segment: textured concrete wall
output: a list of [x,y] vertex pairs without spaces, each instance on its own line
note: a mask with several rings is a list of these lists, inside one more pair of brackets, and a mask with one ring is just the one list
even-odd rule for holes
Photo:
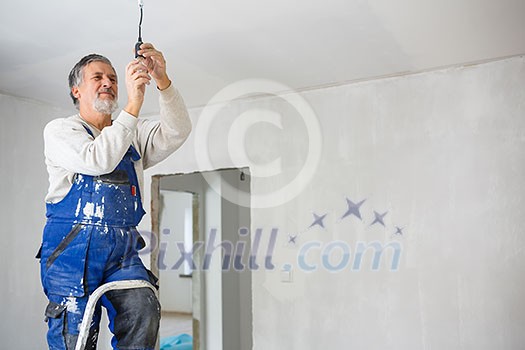
[[42,231],[45,221],[45,210],[44,197],[47,192],[48,182],[44,161],[42,132],[46,123],[52,119],[67,115],[68,112],[40,103],[0,94],[0,113],[2,120],[0,131],[0,235],[1,239],[0,250],[0,297],[4,319],[0,328],[1,347],[7,349],[42,349],[46,348],[45,335],[48,326],[43,322],[46,301],[40,282],[39,261],[34,258],[41,243]]
[[[277,228],[279,233],[273,254],[274,270],[261,269],[253,272],[254,349],[431,349],[517,349],[525,342],[521,326],[525,321],[525,303],[521,300],[525,290],[525,240],[521,220],[525,213],[523,176],[525,172],[525,61],[522,56],[473,66],[460,67],[333,87],[277,97],[243,99],[224,105],[216,105],[211,117],[206,109],[193,110],[195,131],[183,149],[150,173],[172,173],[247,165],[256,171],[252,174],[252,197],[270,204],[267,208],[252,209],[252,240],[256,228],[264,228],[261,246],[270,242],[270,228]],[[314,173],[291,200],[286,201],[287,194],[297,190],[293,186],[282,192],[278,191],[309,170],[305,165],[316,151],[321,151],[319,161],[313,156]],[[316,138],[316,124],[306,117],[309,108],[291,107],[299,96],[307,101],[319,122],[320,138]],[[292,282],[283,282],[283,270],[292,268]],[[237,88],[236,92],[255,92],[245,85]],[[202,163],[202,154],[209,155],[210,163]],[[238,151],[239,143],[247,155],[243,158]],[[377,251],[378,265],[374,269],[374,255]],[[260,92],[265,92],[263,83],[259,81]]]

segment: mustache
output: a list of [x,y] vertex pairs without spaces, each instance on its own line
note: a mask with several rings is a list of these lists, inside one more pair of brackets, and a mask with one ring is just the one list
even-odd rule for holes
[[103,88],[97,93],[97,97],[100,96],[101,93],[108,93],[114,97],[115,97],[115,95],[113,91],[109,88]]

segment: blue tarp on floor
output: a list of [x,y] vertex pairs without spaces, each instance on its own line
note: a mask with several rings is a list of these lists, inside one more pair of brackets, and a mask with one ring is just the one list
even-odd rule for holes
[[192,344],[193,340],[191,335],[186,334],[177,335],[177,336],[162,338],[160,342],[160,350],[192,350]]

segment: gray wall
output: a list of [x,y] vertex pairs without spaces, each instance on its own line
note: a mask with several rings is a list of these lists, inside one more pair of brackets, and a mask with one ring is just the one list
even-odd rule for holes
[[[221,204],[222,240],[232,242],[234,246],[234,254],[242,252],[236,250],[238,242],[244,242],[245,247],[242,261],[246,268],[241,271],[236,271],[233,266],[233,259],[229,270],[222,272],[222,297],[223,349],[234,350],[252,349],[252,311],[251,272],[247,265],[250,249],[250,238],[239,234],[239,228],[250,228],[250,209],[238,205],[223,198]],[[240,171],[236,170],[224,170],[220,172],[223,181],[248,194],[250,190],[250,178],[247,174],[244,181],[240,181]]]
[[1,347],[5,349],[45,349],[45,334],[47,327],[43,320],[46,301],[40,282],[38,261],[34,257],[40,245],[43,226],[45,222],[45,210],[44,197],[48,188],[47,173],[44,165],[42,131],[48,121],[57,117],[67,116],[68,112],[40,103],[0,94],[0,113],[2,120],[0,131],[0,193],[2,199],[0,203],[1,240],[0,249],[0,277],[1,281],[0,296],[3,318],[0,330]]

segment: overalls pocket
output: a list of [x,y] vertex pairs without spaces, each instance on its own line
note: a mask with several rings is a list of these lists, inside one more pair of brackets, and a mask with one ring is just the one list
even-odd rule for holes
[[69,245],[77,236],[83,226],[81,224],[77,223],[72,229],[60,243],[46,260],[46,269],[50,269],[49,268],[53,263],[64,251]]
[[84,296],[85,292],[85,282],[84,277],[87,252],[89,244],[91,227],[81,224],[76,224],[71,229],[71,225],[57,224],[47,224],[45,234],[49,237],[64,237],[58,242],[53,242],[50,238],[43,247],[41,263],[42,283],[46,294],[68,295],[78,297]]
[[67,306],[66,305],[62,305],[58,303],[51,301],[50,301],[47,306],[45,312],[46,321],[48,321],[50,317],[51,318],[56,319],[61,317],[62,313],[66,310]]
[[45,320],[48,324],[49,329],[48,336],[48,343],[50,349],[66,349],[65,335],[66,313],[66,305],[62,305],[54,301],[50,301],[46,308],[45,313]]

